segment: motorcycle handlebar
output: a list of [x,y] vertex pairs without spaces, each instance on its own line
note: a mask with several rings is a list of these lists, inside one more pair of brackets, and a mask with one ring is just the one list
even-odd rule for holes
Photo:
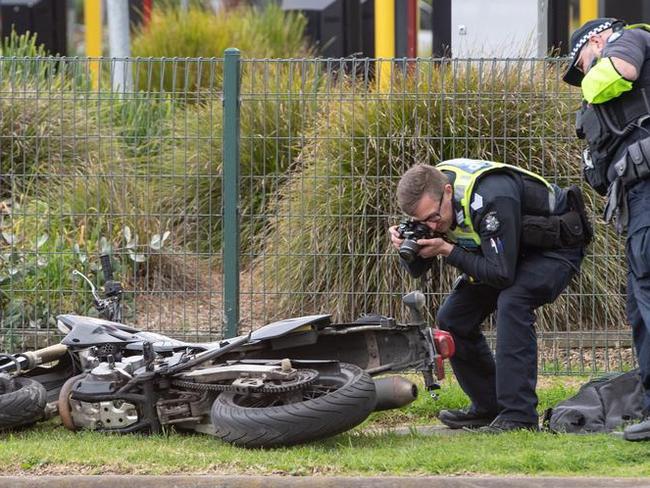
[[59,359],[67,353],[67,346],[60,344],[56,344],[38,350],[25,352],[17,356],[24,356],[28,361],[27,369],[31,369],[41,364],[45,364]]
[[110,255],[106,254],[102,254],[100,257],[101,262],[101,266],[105,282],[112,281],[113,279],[113,272],[111,263],[110,259]]

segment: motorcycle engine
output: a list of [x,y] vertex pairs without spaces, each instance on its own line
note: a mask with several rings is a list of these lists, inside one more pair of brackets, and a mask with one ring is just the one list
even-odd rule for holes
[[[137,423],[139,419],[138,411],[135,404],[120,399],[102,400],[106,396],[113,395],[131,379],[135,371],[144,365],[144,356],[130,356],[122,358],[120,362],[108,361],[100,362],[82,379],[74,385],[69,401],[70,407],[70,413],[75,426],[79,428],[107,430],[122,429]],[[84,400],[75,399],[75,395],[84,398]],[[92,401],[92,396],[97,397],[98,401]]]

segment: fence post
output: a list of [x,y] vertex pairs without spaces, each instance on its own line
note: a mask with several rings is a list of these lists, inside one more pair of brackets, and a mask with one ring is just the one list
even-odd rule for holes
[[239,190],[240,176],[239,161],[240,125],[240,50],[233,48],[229,48],[224,51],[223,100],[223,167],[222,188],[223,210],[223,246],[222,250],[224,275],[223,290],[223,300],[225,327],[225,337],[233,337],[237,335],[239,320],[239,295],[240,289],[239,276],[240,246],[239,223]]

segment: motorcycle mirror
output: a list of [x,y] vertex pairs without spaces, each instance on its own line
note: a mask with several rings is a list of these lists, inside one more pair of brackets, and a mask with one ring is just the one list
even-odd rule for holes
[[411,319],[413,324],[423,324],[424,320],[425,304],[426,302],[424,294],[420,290],[416,290],[402,297],[403,303],[410,309],[411,313]]

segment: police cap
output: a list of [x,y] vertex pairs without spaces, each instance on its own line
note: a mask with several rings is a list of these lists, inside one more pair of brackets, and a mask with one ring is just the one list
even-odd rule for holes
[[625,22],[615,18],[599,18],[587,22],[573,32],[570,41],[570,51],[569,55],[571,58],[569,67],[563,77],[563,79],[566,83],[580,87],[584,74],[577,68],[576,63],[582,49],[588,42],[591,37],[610,28],[617,29],[625,25]]

